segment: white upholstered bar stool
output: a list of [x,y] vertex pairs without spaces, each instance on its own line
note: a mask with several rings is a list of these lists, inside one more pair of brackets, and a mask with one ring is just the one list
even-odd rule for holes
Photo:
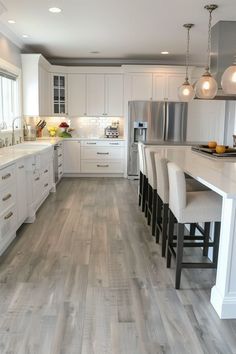
[[[157,184],[157,195],[156,218],[156,240],[158,244],[160,236],[161,234],[162,256],[164,258],[166,253],[167,231],[168,222],[169,206],[169,185],[168,170],[167,166],[168,162],[168,158],[162,157],[160,153],[156,152],[154,157],[155,161],[156,174]],[[207,188],[196,180],[190,178],[186,178],[186,187],[187,191],[193,191],[197,192],[198,191],[207,190]],[[190,229],[191,229],[190,233],[194,235],[196,226],[195,224],[191,224]],[[208,227],[210,226],[206,225]],[[203,232],[203,230],[200,231]]]
[[[216,268],[217,266],[219,242],[220,226],[222,203],[222,199],[219,195],[212,191],[186,192],[186,182],[184,173],[175,163],[168,163],[169,191],[169,207],[172,215],[169,219],[169,224],[173,226],[173,215],[177,221],[177,243],[174,239],[172,230],[168,236],[168,243],[167,266],[170,267],[171,258],[171,254],[175,255],[174,248],[176,246],[176,265],[175,288],[179,290],[180,284],[182,268]],[[207,258],[207,262],[183,262],[183,247],[209,247],[213,247],[213,260],[211,263]],[[191,235],[187,237],[184,236],[185,224],[210,222],[214,222],[214,241],[196,236]],[[201,240],[204,242],[196,242],[196,240]],[[191,242],[184,242],[188,240]]]
[[148,184],[148,188],[146,204],[146,212],[148,225],[153,224],[151,225],[152,231],[152,235],[155,236],[156,217],[156,213],[157,191],[157,184],[156,171],[155,164],[154,155],[156,151],[154,150],[150,147],[146,147],[144,151],[145,153],[145,158],[147,171]]

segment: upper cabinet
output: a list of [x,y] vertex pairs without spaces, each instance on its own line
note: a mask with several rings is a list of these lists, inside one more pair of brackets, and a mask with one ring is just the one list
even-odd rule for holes
[[131,100],[143,100],[166,101],[179,101],[178,94],[178,89],[184,81],[184,74],[178,73],[167,73],[159,71],[161,72],[149,73],[134,73],[130,74],[130,94]]
[[73,117],[80,116],[86,116],[87,112],[86,93],[86,74],[68,74],[68,115]]
[[154,75],[147,73],[139,73],[135,74],[131,74],[131,94],[132,100],[151,100],[152,98],[152,92],[153,88],[152,87],[153,83],[152,82],[153,78],[151,77]]
[[67,76],[62,74],[52,74],[52,82],[53,92],[52,109],[53,115],[57,115],[61,116],[66,115],[68,114],[67,109]]
[[87,116],[123,116],[123,94],[124,96],[123,87],[123,75],[119,74],[87,74]]
[[47,116],[51,114],[50,79],[50,72],[49,74],[50,65],[43,57],[42,55],[36,54],[29,55],[27,54],[22,54],[22,73],[23,95],[23,115],[28,116]]
[[123,74],[68,74],[68,113],[70,117],[83,116],[117,116],[119,117],[123,115],[123,98],[124,94],[123,83]]
[[106,115],[105,108],[105,79],[104,75],[98,74],[91,74],[87,75],[87,115],[90,116],[102,116]]

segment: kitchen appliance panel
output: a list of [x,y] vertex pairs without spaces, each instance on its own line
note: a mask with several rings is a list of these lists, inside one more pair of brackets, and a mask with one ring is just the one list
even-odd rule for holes
[[187,115],[187,103],[173,102],[166,102],[166,114],[165,129],[165,133],[164,140],[168,142],[182,142],[186,141]]
[[166,107],[166,103],[164,102],[152,102],[151,105],[151,113],[148,117],[148,119],[147,140],[158,140],[163,141],[165,138],[165,131]]

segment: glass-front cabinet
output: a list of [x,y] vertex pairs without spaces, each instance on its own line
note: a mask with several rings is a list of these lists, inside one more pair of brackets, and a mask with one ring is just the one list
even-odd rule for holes
[[66,97],[67,92],[66,87],[66,75],[57,74],[53,74],[52,81],[53,79],[53,111],[54,115],[66,115],[67,113],[67,101]]

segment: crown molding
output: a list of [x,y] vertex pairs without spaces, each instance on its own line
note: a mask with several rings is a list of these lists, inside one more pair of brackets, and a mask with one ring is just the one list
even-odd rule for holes
[[10,30],[9,29],[7,26],[0,21],[0,33],[2,34],[20,49],[22,50],[23,49],[25,45],[24,44],[17,35]]

